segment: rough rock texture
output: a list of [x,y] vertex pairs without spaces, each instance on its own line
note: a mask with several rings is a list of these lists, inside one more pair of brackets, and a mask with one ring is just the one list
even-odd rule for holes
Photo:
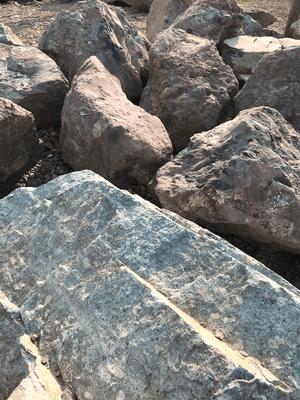
[[177,17],[187,9],[195,0],[154,0],[151,6],[150,11],[147,18],[147,39],[152,43],[157,33],[167,28],[175,21]]
[[10,179],[16,179],[35,165],[42,153],[42,147],[37,136],[33,115],[28,111],[8,100],[0,98],[0,183]]
[[288,38],[278,39],[270,37],[239,36],[235,38],[225,40],[222,44],[221,49],[221,54],[224,62],[231,66],[238,78],[242,77],[243,80],[247,81],[253,70],[264,55],[273,51],[300,46],[300,41]]
[[231,68],[225,65],[215,46],[210,40],[196,37],[181,30],[175,30],[168,28],[157,35],[156,39],[150,50],[150,76],[141,98],[140,106],[150,113],[158,116],[166,127],[176,151],[183,149],[187,145],[189,137],[195,133],[214,128],[232,97],[238,92],[238,83]]
[[69,88],[68,82],[56,64],[52,59],[36,48],[32,47],[8,45],[0,43],[0,96],[10,100],[29,111],[34,115],[36,124],[38,129],[56,125],[60,125],[60,116],[65,96]]
[[296,47],[291,49],[285,49],[268,54],[263,57],[257,66],[253,71],[249,79],[243,88],[237,95],[234,100],[236,111],[236,115],[240,110],[261,106],[266,106],[274,108],[278,110],[288,122],[290,122],[299,133],[300,131],[300,47]]
[[[139,10],[142,12],[148,12],[152,3],[152,0],[124,0],[122,2],[134,8],[135,9]],[[103,1],[107,4],[112,5],[118,5],[119,1],[113,0],[101,0]]]
[[300,21],[297,21],[295,22],[291,25],[289,29],[290,29],[291,35],[294,39],[300,39]]
[[0,237],[2,245],[0,249],[0,287],[8,296],[12,296],[19,307],[28,334],[41,334],[39,350],[41,356],[48,359],[52,371],[73,387],[79,399],[125,399],[171,400],[222,399],[261,398],[282,400],[299,398],[300,369],[299,362],[299,291],[264,266],[211,233],[170,213],[163,213],[140,198],[118,190],[99,176],[88,171],[83,171],[64,176],[36,189],[18,189],[0,202]]
[[24,326],[15,318],[20,318],[19,308],[8,300],[2,291],[0,289],[0,371],[0,400],[6,400],[15,388],[21,381],[24,378],[28,375],[28,367],[22,356],[19,341],[20,338],[25,332]]
[[261,107],[243,111],[233,120],[225,123],[208,132],[197,134],[192,137],[188,148],[183,151],[173,160],[159,170],[155,179],[155,191],[163,207],[178,213],[187,218],[220,232],[233,233],[245,239],[251,239],[293,252],[300,253],[300,221],[299,192],[300,182],[299,178],[300,136],[284,119],[276,110],[265,107]]
[[250,16],[247,14],[245,14],[243,29],[244,35],[256,36],[260,37],[269,36],[277,38],[282,38],[282,36],[279,32],[272,30],[265,29],[255,20]]
[[175,29],[182,29],[189,33],[200,37],[204,37],[213,40],[215,44],[219,44],[219,42],[229,38],[237,36],[242,33],[241,27],[242,28],[244,20],[244,16],[243,12],[236,2],[235,0],[197,0],[183,13],[175,20],[171,27]]
[[0,23],[0,43],[1,43],[9,45],[17,45],[15,46],[23,45],[23,44],[19,38],[13,33],[9,27],[4,25],[5,24]]
[[245,13],[246,13],[252,18],[259,23],[262,27],[263,28],[265,28],[277,21],[277,19],[274,15],[267,11],[255,8],[255,7],[244,5],[241,6],[241,7]]
[[130,99],[138,98],[141,94],[143,81],[147,79],[149,68],[148,55],[143,38],[134,27],[125,18],[125,12],[120,8],[111,7],[99,0],[88,0],[84,2],[78,2],[67,11],[59,14],[40,39],[39,48],[54,59],[71,80],[84,62],[91,56],[96,55],[111,73],[120,79],[123,90]]
[[110,74],[100,61],[95,57],[91,57],[84,64],[72,82],[72,89],[67,95],[62,114],[62,125],[60,137],[60,147],[64,160],[77,170],[90,169],[105,177],[119,186],[127,186],[133,179],[143,184],[148,184],[160,166],[169,161],[172,153],[172,145],[167,132],[162,123],[158,118],[149,114],[139,107],[132,104],[126,97],[117,78]]

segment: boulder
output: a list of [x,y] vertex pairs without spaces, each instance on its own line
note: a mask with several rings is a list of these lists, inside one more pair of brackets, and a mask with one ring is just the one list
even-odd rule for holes
[[274,108],[280,112],[286,120],[292,124],[296,131],[300,132],[300,100],[299,96],[300,72],[300,47],[294,47],[280,50],[264,55],[261,60],[253,71],[247,82],[234,99],[236,114],[242,110],[260,106],[266,106]]
[[23,45],[22,41],[13,33],[9,27],[4,25],[5,24],[0,23],[0,43],[10,45],[14,45],[18,46]]
[[263,29],[263,27],[257,21],[247,14],[245,14],[243,29],[244,35],[256,36],[260,37],[269,36],[277,38],[282,38],[282,34],[278,32],[273,30]]
[[298,188],[300,184],[299,172],[300,146],[300,136],[293,128],[276,110],[266,107],[260,107],[242,111],[234,120],[222,124],[210,131],[197,134],[192,137],[188,147],[157,172],[153,185],[162,206],[215,231],[225,233],[232,233],[245,239],[269,244],[278,249],[300,253],[300,211],[299,202],[300,198]]
[[265,28],[277,21],[277,18],[271,13],[267,11],[260,9],[258,9],[255,7],[247,5],[241,5],[241,7],[245,13],[249,15],[249,16],[260,24],[262,28]]
[[283,400],[299,398],[299,317],[299,290],[255,260],[236,249],[221,238],[175,215],[160,210],[138,197],[117,189],[98,175],[87,170],[60,177],[36,189],[28,188],[17,189],[0,202],[0,261],[0,288],[8,296],[12,296],[18,306],[28,335],[40,335],[39,354],[48,364],[52,373],[61,377],[61,381],[71,385],[79,399],[133,399],[165,400],[222,399],[261,398]]
[[[132,7],[135,9],[145,13],[149,11],[151,5],[153,0],[125,0],[121,2]],[[101,0],[103,1],[107,4],[112,5],[118,5],[120,2],[116,0]]]
[[125,12],[120,8],[110,6],[99,0],[89,0],[82,2],[77,2],[68,10],[59,14],[56,19],[43,34],[39,42],[39,48],[56,61],[63,71],[71,80],[85,61],[91,56],[96,56],[103,63],[110,73],[118,77],[128,98],[132,100],[140,97],[142,90],[142,83],[147,80],[149,69],[148,53],[143,39],[135,28],[125,18]]
[[182,30],[176,30],[169,28],[158,34],[150,50],[150,73],[148,82],[142,94],[140,105],[148,112],[159,117],[168,131],[176,152],[182,150],[188,143],[188,138],[195,133],[213,128],[225,112],[227,107],[238,90],[238,82],[231,68],[225,65],[212,41],[189,34]]
[[300,21],[298,21],[300,20],[296,21],[292,24],[291,25],[289,29],[290,29],[291,34],[292,38],[296,39],[300,39]]
[[187,9],[195,0],[154,0],[151,6],[150,11],[147,18],[147,39],[152,43],[157,33],[167,28],[175,21],[177,17]]
[[300,41],[287,38],[279,39],[268,37],[239,36],[234,38],[225,40],[221,46],[221,53],[223,60],[226,64],[230,65],[239,80],[247,81],[252,72],[256,67],[259,62],[264,55],[272,52],[278,50],[300,46]]
[[132,104],[126,97],[117,78],[110,74],[101,62],[95,57],[91,57],[83,65],[73,80],[71,90],[66,97],[62,113],[62,125],[59,144],[64,160],[72,166],[75,170],[90,169],[120,186],[127,186],[132,180],[146,185],[152,178],[160,166],[169,161],[172,153],[172,145],[167,132],[162,123],[158,118],[149,114],[139,107]]
[[65,96],[69,88],[68,82],[56,64],[52,59],[36,48],[32,47],[0,44],[0,96],[14,102],[29,111],[34,115],[36,125],[38,129],[49,127],[55,125],[60,125],[61,121],[60,116]]
[[242,33],[242,29],[244,21],[244,13],[235,0],[197,0],[169,26],[175,29],[182,29],[191,34],[210,39],[217,45],[225,39],[237,36]]
[[0,98],[0,183],[10,180],[14,180],[22,176],[27,171],[35,165],[42,153],[42,145],[40,144],[38,139],[33,115],[28,111],[8,100]]

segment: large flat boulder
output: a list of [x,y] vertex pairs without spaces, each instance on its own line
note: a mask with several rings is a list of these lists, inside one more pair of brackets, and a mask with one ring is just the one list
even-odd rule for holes
[[9,45],[0,43],[0,96],[14,102],[29,111],[34,115],[35,121],[38,129],[44,128],[56,125],[60,125],[61,121],[60,116],[65,96],[69,89],[68,82],[55,62],[41,51],[33,47]]
[[271,244],[275,248],[300,253],[300,232],[299,181],[300,136],[293,128],[276,110],[265,107],[261,107],[243,111],[233,120],[222,124],[210,131],[197,134],[192,137],[188,147],[158,171],[155,180],[155,192],[163,207],[214,230],[225,233],[233,233],[247,240],[251,239],[259,242]]
[[177,152],[187,146],[189,137],[196,133],[213,128],[218,122],[238,90],[238,82],[231,68],[224,63],[212,41],[189,34],[182,30],[176,30],[169,28],[158,34],[150,50],[150,73],[148,82],[142,94],[140,105],[148,112],[159,117],[168,131],[174,147]]
[[182,29],[191,34],[210,39],[217,45],[225,39],[237,36],[242,33],[242,28],[244,20],[244,13],[235,0],[197,0],[181,14],[178,17],[170,26],[175,29]]
[[253,107],[266,106],[274,108],[280,112],[286,120],[292,124],[296,131],[300,132],[300,101],[298,88],[300,83],[300,47],[294,47],[277,51],[264,55],[246,83],[237,95],[234,100],[236,111],[236,115],[240,110],[248,109]]
[[28,111],[9,100],[0,97],[0,184],[8,180],[14,180],[22,176],[27,171],[35,165],[42,153],[42,146],[39,142],[36,129],[34,117],[31,112]]
[[89,0],[81,2],[77,2],[68,10],[59,14],[56,19],[43,34],[39,42],[39,48],[56,61],[66,75],[71,80],[85,61],[92,56],[96,56],[112,74],[119,78],[123,89],[130,100],[140,97],[142,89],[142,82],[147,79],[149,70],[148,52],[145,45],[145,41],[132,24],[125,19],[125,13],[121,8],[110,6],[99,0]]
[[0,289],[16,300],[27,334],[40,334],[39,354],[46,359],[52,373],[71,385],[79,399],[179,399],[238,399],[250,397],[282,400],[299,398],[299,290],[255,260],[249,257],[215,235],[171,213],[161,211],[138,197],[119,190],[98,175],[86,170],[60,177],[36,189],[30,188],[16,190],[0,202],[0,261]]
[[70,164],[75,170],[90,169],[98,173],[118,185],[125,187],[133,180],[143,184],[148,184],[160,166],[170,160],[172,152],[172,145],[167,132],[162,123],[158,118],[149,114],[129,101],[121,88],[120,81],[108,72],[102,63],[95,57],[91,57],[85,62],[72,82],[72,87],[66,98],[62,113],[62,125],[59,144],[64,160]]

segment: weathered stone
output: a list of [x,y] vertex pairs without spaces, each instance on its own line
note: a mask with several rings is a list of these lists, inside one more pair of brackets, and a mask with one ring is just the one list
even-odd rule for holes
[[264,55],[273,51],[300,46],[300,41],[287,38],[279,39],[268,37],[239,36],[235,38],[225,40],[222,44],[221,49],[221,54],[224,62],[231,66],[238,78],[247,81],[253,70]]
[[20,338],[25,332],[24,326],[15,319],[20,317],[19,308],[8,300],[2,291],[0,289],[0,371],[0,400],[6,400],[22,379],[28,375],[28,367],[22,356],[19,341]]
[[274,108],[280,112],[286,120],[292,124],[296,131],[300,132],[300,100],[299,96],[300,76],[300,47],[296,47],[273,52],[269,54],[264,55],[246,83],[237,95],[234,100],[236,111],[236,115],[240,110],[261,106],[266,106]]
[[0,43],[10,45],[17,45],[15,46],[23,45],[22,41],[13,33],[9,27],[4,25],[5,24],[0,23]]
[[0,183],[10,179],[16,179],[35,165],[42,153],[42,147],[38,139],[33,115],[28,111],[8,100],[0,98]]
[[195,0],[154,0],[151,6],[149,14],[147,18],[147,37],[150,42],[153,41],[157,33],[167,28],[175,21],[177,17],[187,9]]
[[231,99],[238,92],[238,83],[231,68],[225,65],[215,46],[210,40],[201,38],[188,34],[182,30],[175,30],[168,28],[157,35],[156,39],[150,50],[150,76],[141,98],[140,106],[150,113],[158,116],[166,127],[176,151],[183,149],[187,145],[189,137],[195,133],[215,127]]
[[300,229],[299,184],[300,135],[284,119],[276,110],[265,107],[261,107],[243,111],[233,120],[219,126],[210,131],[197,134],[192,137],[188,148],[183,151],[172,161],[168,163],[159,170],[155,179],[155,192],[161,202],[162,206],[218,232],[233,233],[246,239],[251,239],[293,252],[300,253]]
[[40,354],[49,360],[51,370],[74,388],[78,398],[113,399],[192,400],[197,398],[238,400],[249,397],[282,400],[299,398],[300,369],[299,362],[299,291],[283,279],[217,236],[167,212],[163,214],[155,207],[139,198],[118,190],[99,176],[89,171],[83,171],[60,177],[36,189],[18,189],[0,202],[0,261],[0,287],[8,295],[13,295],[18,305],[28,333],[41,333]]
[[253,7],[254,6],[241,5],[241,7],[245,13],[246,13],[253,19],[259,23],[262,27],[263,28],[265,28],[277,21],[277,19],[274,15],[267,11]]
[[[134,8],[135,9],[139,10],[142,12],[148,12],[152,3],[152,0],[124,0],[123,3],[128,5]],[[107,4],[112,5],[116,5],[120,2],[116,0],[101,0],[103,1]]]
[[89,57],[94,55],[101,60],[109,72],[120,79],[123,90],[130,99],[138,98],[142,93],[142,81],[147,80],[149,68],[148,53],[143,39],[135,28],[125,18],[125,13],[121,8],[109,6],[99,0],[89,0],[82,2],[77,2],[67,11],[60,13],[56,19],[44,33],[39,42],[39,48],[54,59],[68,77],[72,79],[82,65]]
[[58,67],[52,59],[39,50],[33,47],[6,45],[0,43],[0,96],[14,102],[29,111],[34,115],[36,124],[38,129],[60,124],[60,116],[64,98],[69,88],[68,82]]
[[260,37],[269,36],[277,38],[282,38],[282,35],[278,32],[273,30],[263,29],[263,27],[255,20],[249,15],[245,14],[243,29],[244,35],[256,36]]
[[242,28],[244,20],[244,16],[243,12],[238,5],[235,0],[197,0],[169,26],[175,29],[182,29],[191,34],[213,40],[216,45],[218,45],[220,41],[242,34]]
[[296,21],[290,26],[289,30],[290,29],[291,34],[292,38],[296,39],[300,39],[300,21]]
[[62,125],[60,137],[60,147],[64,160],[70,164],[75,170],[90,169],[98,173],[118,185],[125,187],[133,180],[146,184],[151,180],[160,166],[169,161],[172,153],[172,145],[167,132],[162,123],[158,118],[149,114],[139,107],[132,104],[121,89],[120,81],[108,72],[101,62],[95,57],[91,57],[85,62],[72,82],[72,89],[67,95],[62,114]]

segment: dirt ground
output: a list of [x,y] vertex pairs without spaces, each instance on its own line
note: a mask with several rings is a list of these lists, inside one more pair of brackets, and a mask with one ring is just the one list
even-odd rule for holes
[[[42,34],[61,11],[69,9],[73,5],[75,1],[70,3],[63,3],[62,0],[43,0],[39,2],[35,0],[27,4],[21,4],[11,1],[7,4],[0,4],[0,22],[10,27],[15,34],[20,38],[25,45],[33,46],[37,47],[39,39]],[[44,144],[44,150],[42,158],[33,169],[23,176],[19,181],[8,187],[1,190],[0,199],[16,188],[18,187],[35,186],[46,183],[58,176],[73,171],[71,167],[64,162],[59,151],[58,144],[60,129],[57,127],[39,131],[38,135]],[[246,253],[262,262],[268,267],[282,276],[300,289],[300,255],[296,255],[283,252],[276,252],[275,254],[273,249],[263,248],[259,243],[247,243],[233,236],[229,236],[224,238]],[[292,0],[254,0],[252,1],[245,1],[242,3],[271,12],[277,18],[276,22],[268,28],[283,33]],[[146,14],[135,12],[130,8],[126,7],[127,18],[143,33],[146,34]],[[136,193],[149,200],[146,187],[132,187],[131,192]]]

